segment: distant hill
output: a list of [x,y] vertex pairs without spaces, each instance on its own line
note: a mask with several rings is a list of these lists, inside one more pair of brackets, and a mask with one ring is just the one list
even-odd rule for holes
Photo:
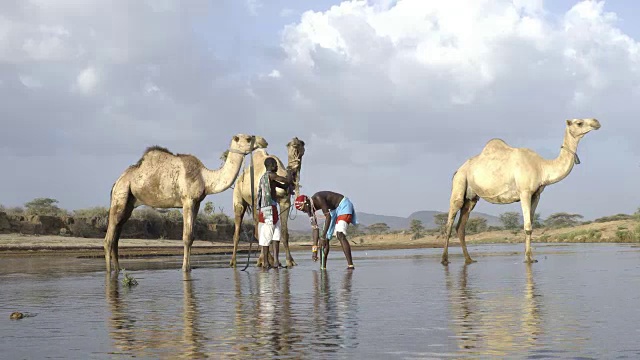
[[[437,214],[444,213],[439,211],[417,211],[406,217],[390,216],[373,214],[362,212],[357,212],[358,220],[364,227],[376,223],[385,223],[389,226],[391,230],[397,230],[408,229],[412,219],[417,219],[421,221],[426,228],[436,228],[433,216]],[[308,217],[298,211],[297,216],[294,220],[289,221],[289,229],[297,231],[310,231],[310,226]],[[487,219],[488,226],[500,226],[499,217],[479,212],[473,212],[471,217],[479,217]]]

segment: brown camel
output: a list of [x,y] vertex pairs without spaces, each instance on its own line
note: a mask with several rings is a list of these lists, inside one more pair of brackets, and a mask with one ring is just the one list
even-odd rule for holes
[[[234,236],[234,246],[230,266],[235,268],[236,264],[236,258],[243,218],[248,206],[252,204],[251,197],[251,181],[249,169],[245,169],[238,178],[233,193],[233,201],[235,229]],[[277,188],[275,198],[280,207],[281,216],[279,216],[281,223],[282,242],[285,250],[287,267],[295,266],[296,264],[292,257],[289,249],[288,216],[291,203],[290,195],[280,188]],[[294,191],[297,197],[299,194],[299,183],[302,157],[305,151],[305,143],[296,137],[287,144],[288,162],[287,168],[292,170],[295,184]],[[277,174],[281,176],[287,176],[287,172],[282,162],[278,157],[268,154],[263,148],[253,153],[254,161],[254,195],[257,199],[259,180],[266,171],[264,164],[264,160],[268,157],[274,158],[278,163],[278,169]],[[262,265],[262,256],[257,261],[257,267]],[[258,216],[254,208],[254,219]],[[257,221],[254,221],[257,230]]]
[[120,271],[118,259],[118,242],[123,226],[136,206],[145,205],[156,208],[183,208],[183,231],[184,253],[182,268],[184,272],[190,272],[190,249],[194,239],[192,232],[201,201],[208,195],[222,192],[229,188],[237,178],[245,155],[258,148],[266,148],[268,144],[263,137],[239,134],[232,137],[227,159],[222,167],[216,170],[207,169],[197,157],[187,154],[179,154],[175,155],[164,148],[156,146],[148,148],[138,162],[125,170],[112,187],[108,226],[104,242],[105,258],[108,272],[110,272],[112,260],[116,272]]
[[532,230],[532,220],[542,192],[546,186],[556,183],[567,177],[575,164],[579,164],[579,159],[576,152],[578,144],[584,135],[601,127],[597,119],[566,119],[566,129],[560,153],[555,159],[549,160],[543,158],[533,151],[525,148],[513,148],[500,139],[492,139],[486,144],[481,153],[467,160],[456,172],[453,177],[449,211],[445,237],[445,243],[441,261],[444,266],[448,264],[448,246],[456,214],[460,209],[460,215],[456,229],[467,264],[474,262],[468,254],[465,241],[465,226],[471,212],[480,198],[494,204],[508,204],[520,201],[524,219],[525,245],[525,263],[538,262],[533,260],[530,245]]

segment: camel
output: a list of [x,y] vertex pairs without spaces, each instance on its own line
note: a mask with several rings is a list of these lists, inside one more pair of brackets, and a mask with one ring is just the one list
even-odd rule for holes
[[590,131],[599,129],[601,126],[598,120],[591,118],[566,120],[565,134],[559,155],[554,159],[546,160],[530,149],[511,147],[500,139],[492,139],[486,144],[481,153],[469,159],[454,172],[447,224],[445,230],[445,241],[441,264],[448,265],[448,246],[456,214],[460,209],[460,215],[456,229],[467,265],[474,262],[468,254],[465,241],[465,226],[471,212],[480,198],[494,204],[508,204],[520,201],[524,220],[525,244],[525,263],[538,262],[533,259],[530,244],[532,232],[532,220],[542,192],[546,186],[559,182],[569,175],[574,165],[580,163],[576,152],[579,141]]
[[107,271],[110,272],[112,260],[116,273],[120,271],[118,259],[118,242],[123,226],[129,218],[135,207],[145,205],[156,208],[183,208],[183,231],[184,253],[182,271],[191,272],[190,251],[193,240],[193,230],[195,221],[201,202],[207,195],[223,192],[231,186],[237,177],[245,155],[259,148],[265,148],[269,145],[263,137],[238,134],[232,138],[227,159],[221,168],[214,170],[207,169],[197,157],[187,154],[173,154],[165,148],[157,146],[148,147],[138,162],[125,170],[112,187],[107,231],[104,241],[105,256]]
[[[245,169],[243,173],[238,177],[233,194],[233,201],[235,229],[233,238],[234,244],[230,267],[236,267],[236,258],[243,218],[248,206],[252,205],[251,194],[251,177],[248,169]],[[286,264],[288,268],[296,265],[289,250],[288,216],[291,203],[290,195],[280,188],[276,189],[275,200],[279,203],[281,214],[279,218],[281,222],[281,241],[284,246],[286,257]],[[288,162],[288,168],[294,172],[293,176],[295,185],[294,190],[295,196],[300,195],[299,184],[302,156],[303,157],[305,150],[305,143],[296,137],[287,144]],[[287,172],[282,162],[278,157],[268,154],[265,149],[259,149],[253,153],[254,161],[254,195],[257,199],[259,181],[266,171],[264,164],[264,160],[268,157],[274,158],[278,164],[278,169],[277,173],[282,176],[286,176]],[[254,208],[254,223],[257,230],[257,213]],[[257,261],[257,266],[261,266],[263,260],[261,256]]]

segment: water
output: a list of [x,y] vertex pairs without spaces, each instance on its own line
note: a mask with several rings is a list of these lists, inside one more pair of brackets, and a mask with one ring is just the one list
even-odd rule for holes
[[[250,266],[247,272],[226,268],[229,257],[192,257],[196,269],[186,276],[180,271],[181,257],[148,260],[124,259],[120,263],[139,281],[138,287],[126,288],[117,279],[106,276],[102,259],[44,258],[0,259],[0,353],[3,359],[173,358],[259,358],[292,359],[309,358],[336,359],[519,358],[640,358],[640,248],[631,245],[597,244],[551,245],[535,244],[534,255],[540,262],[531,265],[523,264],[523,244],[470,246],[470,252],[479,263],[464,266],[459,247],[450,249],[451,264],[446,268],[439,263],[441,249],[354,252],[355,271],[348,271],[339,247],[332,248],[327,271],[321,273],[308,252],[293,253],[299,267],[264,272]],[[19,320],[8,320],[12,311],[28,312],[37,315]]]

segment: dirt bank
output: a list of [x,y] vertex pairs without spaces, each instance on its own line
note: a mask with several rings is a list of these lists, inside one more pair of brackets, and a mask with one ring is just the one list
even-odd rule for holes
[[[102,239],[98,238],[84,238],[48,235],[42,236],[11,234],[0,234],[0,257],[32,256],[104,257]],[[534,230],[533,243],[619,242],[624,243],[640,242],[640,223],[633,220],[621,220],[602,223],[594,223],[568,228]],[[398,234],[368,235],[350,237],[351,250],[438,248],[442,248],[444,239],[440,236],[426,236],[412,241],[410,234]],[[120,239],[119,248],[121,257],[143,257],[182,255],[183,251],[182,241],[162,239]],[[470,235],[466,236],[468,245],[488,243],[522,243],[524,236],[520,230],[512,231],[503,230]],[[192,255],[212,254],[231,254],[234,245],[229,241],[211,241],[195,240],[192,249]],[[311,237],[308,241],[291,243],[291,251],[309,251],[311,244]],[[245,253],[249,248],[248,242],[240,242],[239,253]],[[340,248],[339,241],[332,239],[331,244],[333,251]],[[450,246],[459,247],[458,238],[452,237]],[[252,249],[256,249],[255,242]]]

